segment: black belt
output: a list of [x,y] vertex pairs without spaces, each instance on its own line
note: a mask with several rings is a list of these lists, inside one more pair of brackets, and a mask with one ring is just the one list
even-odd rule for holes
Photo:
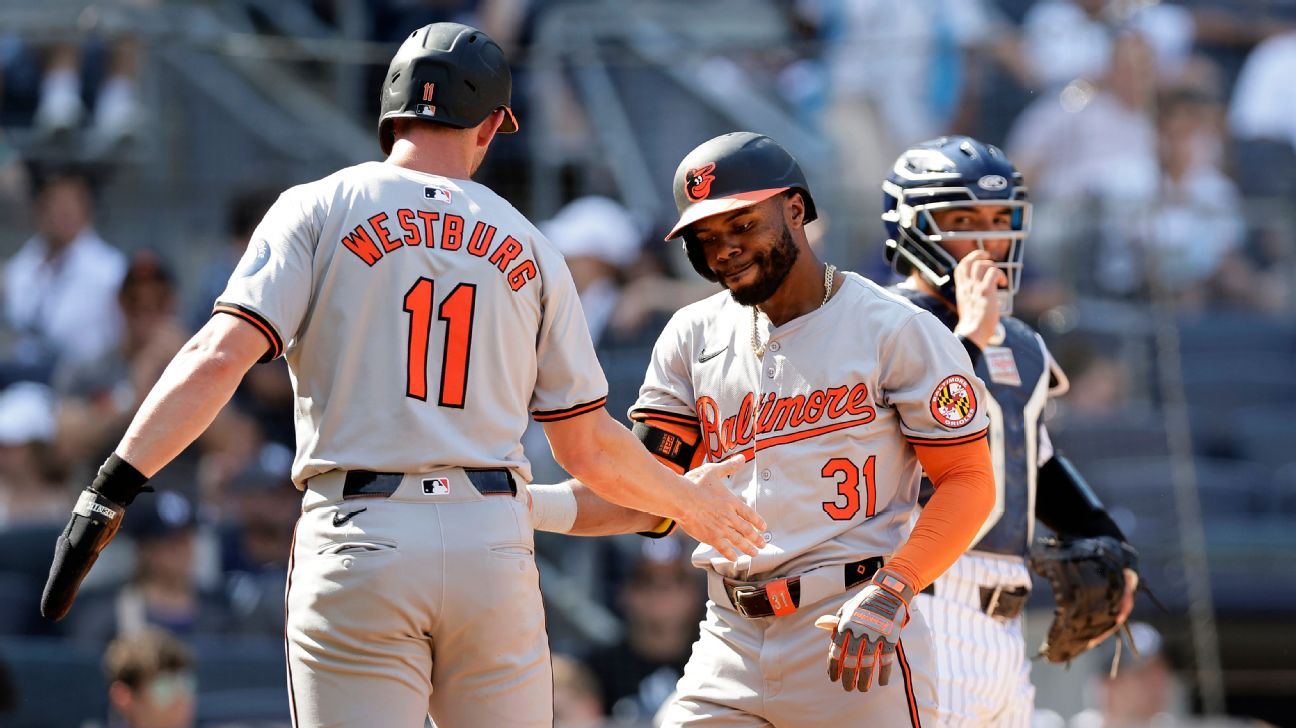
[[[404,473],[396,473],[353,470],[347,472],[344,480],[343,499],[367,497],[389,497],[395,493],[406,476]],[[479,469],[464,468],[468,481],[483,495],[517,495],[517,486],[509,470],[501,468]],[[423,490],[427,493],[432,493],[431,484],[436,478],[426,478]]]
[[[799,575],[771,581],[760,587],[724,579],[724,588],[733,607],[742,615],[751,618],[770,617],[789,611],[786,604],[781,603],[785,591],[792,604],[792,610],[800,606],[801,588]],[[870,579],[883,564],[883,557],[874,557],[842,565],[844,589],[848,589]]]
[[[982,611],[989,616],[1005,620],[1009,620],[1019,616],[1024,609],[1029,597],[1030,589],[1024,585],[1010,589],[1000,586],[993,587],[987,586],[980,586],[979,591]],[[922,590],[922,594],[935,595],[935,587],[934,583]]]

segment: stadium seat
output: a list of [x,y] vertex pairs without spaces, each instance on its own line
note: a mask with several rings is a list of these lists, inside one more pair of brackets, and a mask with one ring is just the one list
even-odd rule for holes
[[101,656],[98,651],[56,638],[6,637],[0,640],[0,658],[5,661],[17,689],[19,703],[16,713],[4,717],[5,728],[50,728],[81,725],[89,721],[103,721],[107,714],[106,686],[101,667]]

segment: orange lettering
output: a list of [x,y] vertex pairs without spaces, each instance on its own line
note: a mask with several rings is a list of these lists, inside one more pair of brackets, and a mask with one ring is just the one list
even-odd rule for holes
[[822,390],[814,390],[809,395],[807,399],[804,414],[804,421],[808,423],[813,423],[818,421],[824,412],[826,396]]
[[401,242],[390,240],[390,235],[383,224],[388,219],[388,215],[384,211],[371,217],[367,220],[374,230],[379,242],[386,252],[393,252],[401,247]]
[[435,246],[435,239],[433,223],[440,218],[440,214],[436,212],[420,211],[416,213],[422,221],[424,226],[426,245],[430,247]]
[[[505,271],[507,267],[523,250],[521,243],[511,236],[507,236],[500,245],[490,257],[489,262],[496,265],[501,272]],[[493,234],[494,228],[491,229]]]
[[719,410],[716,401],[706,395],[697,399],[695,407],[697,411],[703,444],[709,455],[715,459],[719,459],[723,452],[719,426]]
[[413,210],[402,208],[397,210],[397,216],[400,227],[407,233],[403,239],[404,244],[408,246],[418,246],[422,244],[422,238],[419,230],[416,224]]
[[831,387],[826,390],[828,398],[828,404],[826,410],[826,415],[831,419],[835,419],[841,416],[845,413],[845,402],[848,391],[848,387],[844,386]]
[[846,406],[846,412],[853,415],[858,415],[873,412],[872,408],[867,405],[867,401],[869,395],[867,386],[862,383],[857,383],[850,390]]
[[509,272],[508,277],[511,289],[515,292],[520,290],[526,283],[535,278],[537,273],[535,264],[532,260],[528,259],[517,265]]
[[497,230],[494,226],[487,225],[479,220],[475,225],[470,238],[467,248],[468,252],[478,257],[484,257],[487,252]]
[[382,258],[383,254],[374,243],[367,230],[362,225],[358,225],[350,234],[343,237],[341,241],[344,246],[363,260],[367,266],[371,267]]
[[464,226],[464,219],[456,215],[446,214],[443,220],[440,247],[445,250],[458,250],[462,245],[462,234]]

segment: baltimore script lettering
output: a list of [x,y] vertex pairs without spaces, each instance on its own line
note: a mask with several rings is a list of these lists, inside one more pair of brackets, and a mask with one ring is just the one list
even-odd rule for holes
[[863,382],[849,387],[845,385],[813,390],[807,394],[780,397],[774,392],[764,393],[757,404],[755,393],[747,393],[740,405],[737,413],[721,420],[719,406],[713,398],[705,395],[697,399],[696,406],[703,442],[709,456],[714,460],[720,460],[724,453],[741,446],[749,444],[759,435],[819,422],[823,418],[835,420],[846,415],[862,416],[859,425],[873,420],[875,409],[868,404],[869,390]]

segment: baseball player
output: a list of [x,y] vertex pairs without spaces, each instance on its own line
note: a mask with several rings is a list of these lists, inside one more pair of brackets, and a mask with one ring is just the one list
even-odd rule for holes
[[[673,186],[680,217],[668,238],[680,237],[697,272],[727,289],[677,312],[660,336],[631,417],[647,448],[679,470],[740,455],[745,462],[731,486],[768,521],[760,554],[732,559],[703,544],[693,561],[709,575],[707,614],[674,700],[663,710],[664,725],[788,726],[935,725],[936,687],[928,627],[911,599],[958,557],[988,513],[993,479],[987,446],[984,391],[959,343],[933,316],[853,273],[842,273],[818,260],[806,240],[805,225],[816,218],[814,202],[797,161],[769,137],[743,132],[719,136],[695,148],[679,165]],[[616,509],[569,491],[563,519],[552,518],[555,485],[538,489],[541,527],[595,534],[616,529]],[[936,493],[910,529],[923,469],[934,474]],[[827,648],[828,680],[822,673]],[[654,524],[638,519],[637,530]]]
[[517,489],[531,477],[520,441],[529,414],[544,424],[558,462],[611,501],[670,518],[729,557],[758,552],[763,521],[723,482],[741,461],[714,465],[686,480],[663,466],[603,410],[606,389],[570,276],[560,256],[524,217],[494,193],[470,180],[495,135],[517,130],[510,104],[510,72],[499,46],[475,28],[440,22],[414,31],[397,53],[385,78],[378,135],[387,161],[362,164],[285,192],[261,222],[208,323],[180,352],[147,398],[120,444],[80,499],[57,546],[41,609],[51,619],[65,614],[83,577],[149,479],[206,428],[252,363],[285,356],[293,379],[298,445],[292,478],[305,492],[293,548],[286,596],[289,685],[294,726],[421,726],[429,714],[441,728],[551,725],[550,665],[525,495]]
[[[887,259],[908,279],[891,289],[931,313],[959,336],[987,390],[983,404],[993,423],[989,437],[995,476],[994,509],[978,524],[974,547],[917,598],[932,627],[936,649],[941,724],[953,726],[1029,726],[1034,698],[1020,617],[1032,584],[1026,561],[1032,543],[1035,517],[1065,537],[1111,536],[1124,544],[1125,538],[1071,464],[1052,447],[1041,417],[1047,398],[1065,392],[1068,383],[1035,330],[1009,314],[1022,271],[1022,245],[1029,232],[1031,207],[1021,175],[998,148],[960,135],[921,143],[903,153],[883,185]],[[1138,574],[1128,569],[1116,624],[1123,622],[1132,607]]]

